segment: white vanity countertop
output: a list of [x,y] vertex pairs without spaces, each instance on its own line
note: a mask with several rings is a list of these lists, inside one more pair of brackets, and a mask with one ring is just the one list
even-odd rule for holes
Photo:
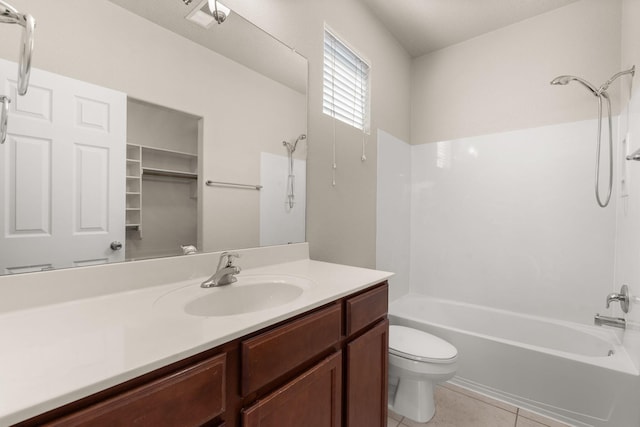
[[301,297],[286,305],[253,313],[222,317],[199,317],[186,314],[180,309],[159,308],[154,302],[170,291],[189,285],[197,287],[206,277],[181,282],[54,304],[0,314],[0,426],[10,425],[76,400],[271,325],[387,279],[391,273],[327,263],[305,259],[281,264],[243,270],[242,275],[286,275],[308,278],[315,282]]

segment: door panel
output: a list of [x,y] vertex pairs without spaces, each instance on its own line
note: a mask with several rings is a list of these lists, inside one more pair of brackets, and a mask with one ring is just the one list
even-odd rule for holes
[[243,427],[340,427],[342,415],[342,395],[341,391],[342,383],[342,353],[338,352],[318,364],[303,374],[243,411]]
[[347,372],[346,387],[347,427],[385,427],[387,419],[387,374],[388,352],[388,319],[378,323],[375,327],[347,345]]
[[125,163],[126,141],[126,94],[40,70],[32,69],[29,90],[25,97],[17,96],[15,77],[17,64],[0,59],[0,93],[11,95],[7,142],[0,147],[0,273],[7,273],[94,264],[124,260],[124,248],[116,252],[109,247],[112,241],[125,242]]

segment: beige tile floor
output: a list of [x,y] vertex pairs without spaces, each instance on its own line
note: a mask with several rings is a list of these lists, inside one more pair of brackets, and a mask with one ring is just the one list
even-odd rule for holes
[[569,427],[566,425],[505,403],[495,400],[448,383],[444,383],[436,387],[435,397],[436,401],[436,413],[433,419],[426,423],[418,423],[389,411],[389,416],[387,422],[387,427]]

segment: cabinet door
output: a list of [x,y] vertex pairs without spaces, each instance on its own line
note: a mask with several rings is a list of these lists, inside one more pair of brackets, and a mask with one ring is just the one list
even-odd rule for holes
[[385,427],[387,417],[387,374],[388,352],[388,320],[383,320],[372,329],[347,345],[346,372],[346,389],[347,427]]
[[342,353],[338,352],[318,364],[303,374],[266,397],[260,400],[243,412],[243,427],[341,427],[342,397]]

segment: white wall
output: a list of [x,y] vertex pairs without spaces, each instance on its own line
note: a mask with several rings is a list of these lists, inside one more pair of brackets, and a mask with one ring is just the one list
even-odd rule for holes
[[615,224],[615,200],[607,210],[597,207],[593,190],[594,150],[597,121],[584,121],[413,146],[412,159],[413,192],[411,218],[411,291],[428,295],[524,313],[591,324],[594,313],[599,312],[613,280]]
[[[260,151],[283,152],[282,140],[297,136],[306,129],[306,96],[276,82],[104,0],[83,1],[75,0],[13,0],[12,4],[18,9],[33,14],[37,20],[36,45],[32,66],[125,92],[131,97],[203,117],[203,146],[198,154],[203,160],[201,174],[202,178],[228,182],[259,183]],[[203,251],[233,248],[254,247],[259,244],[259,192],[229,192],[219,188],[207,187],[201,182],[203,214]],[[0,27],[0,56],[16,61],[21,32],[16,26],[4,25]],[[256,101],[258,93],[264,101]]]
[[[294,48],[309,59],[309,108],[307,234],[312,258],[321,260],[374,268],[376,259],[376,166],[377,162],[376,129],[381,128],[405,141],[409,138],[410,57],[370,11],[358,0],[266,0],[250,2],[242,0],[228,0],[229,6]],[[371,124],[372,134],[367,137],[367,162],[360,161],[362,133],[339,122],[336,124],[337,148],[337,187],[331,187],[333,124],[331,118],[322,113],[323,26],[325,22],[371,63],[372,109]]]
[[620,69],[620,0],[583,0],[418,58],[413,62],[412,71],[411,144],[418,144],[534,127],[557,123],[576,121],[596,117],[597,108],[587,90],[574,83],[567,87],[550,86],[549,82],[558,75],[569,74],[580,76],[599,85]]
[[382,130],[378,130],[377,198],[376,269],[395,272],[395,276],[389,280],[390,289],[389,295],[391,301],[409,292],[410,277],[411,207],[411,146],[407,143]]

